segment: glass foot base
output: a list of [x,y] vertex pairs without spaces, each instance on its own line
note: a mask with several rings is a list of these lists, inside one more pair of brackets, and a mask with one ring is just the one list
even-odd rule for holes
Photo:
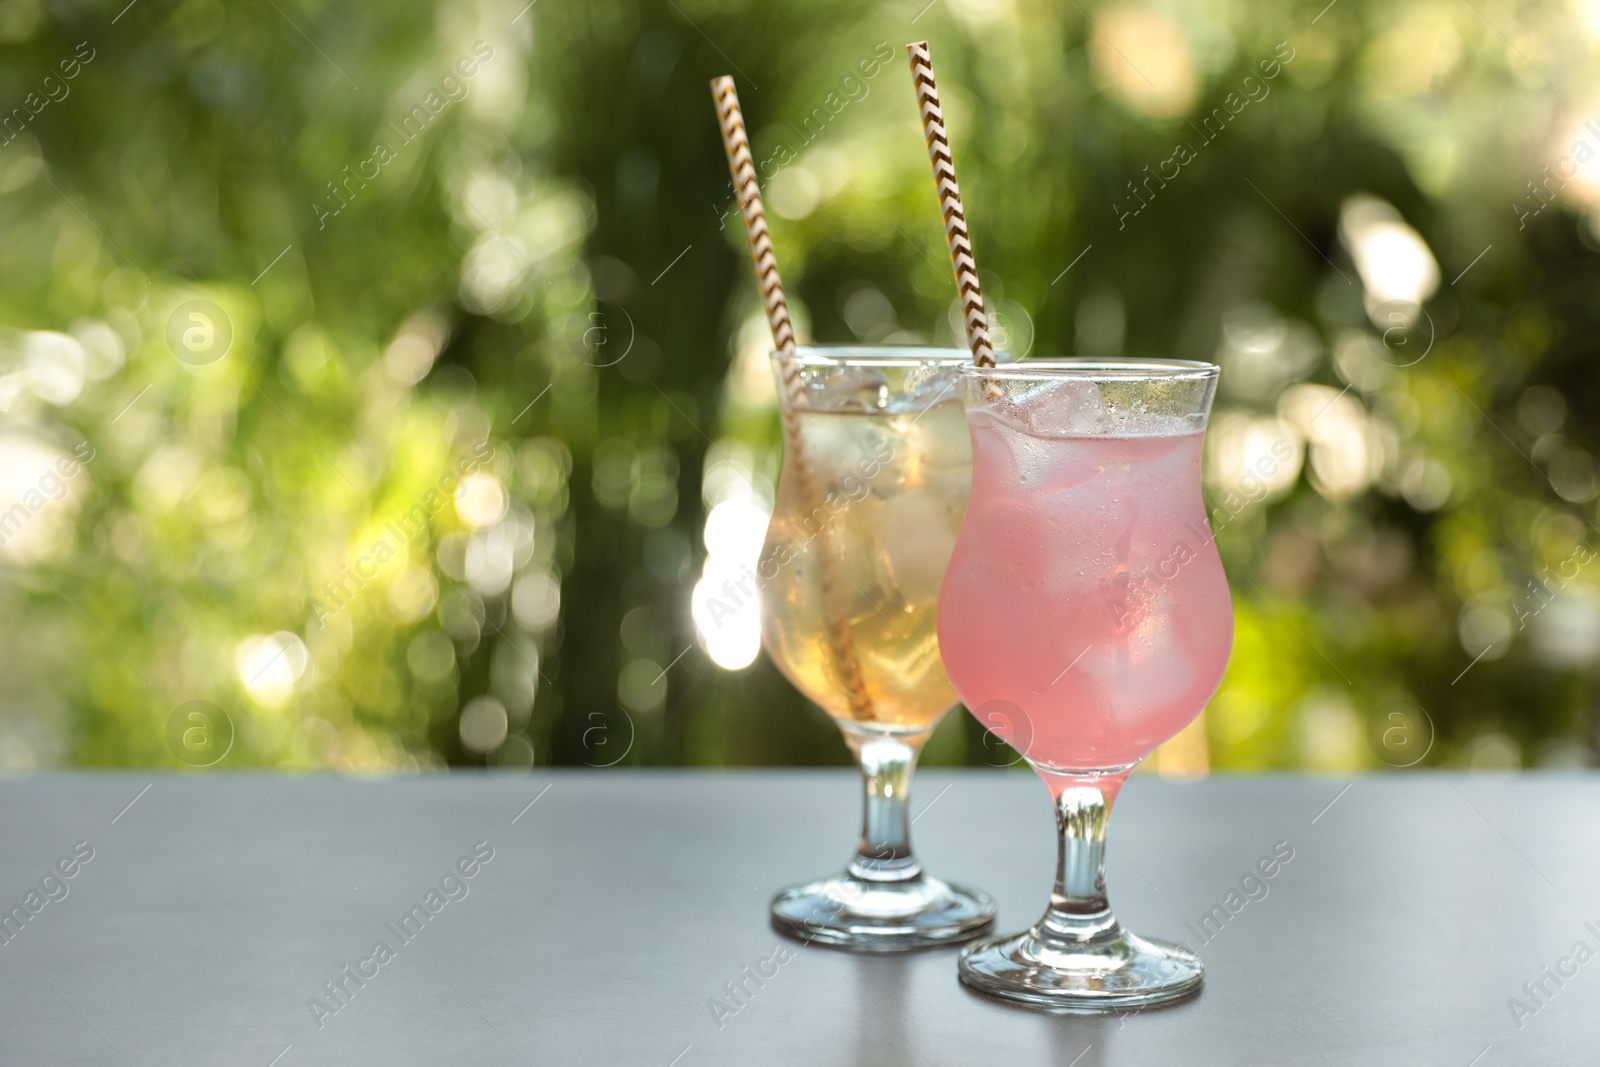
[[991,926],[997,906],[988,895],[925,875],[903,881],[876,882],[844,874],[788,889],[774,897],[771,907],[773,926],[800,939],[865,951],[892,952],[965,941]]
[[973,988],[1004,999],[1066,1011],[1091,1013],[1134,1009],[1182,999],[1199,991],[1205,970],[1198,956],[1178,945],[1140,938],[1117,927],[1091,942],[1081,944],[1040,938],[1036,930],[977,943],[962,951],[958,966],[961,980]]

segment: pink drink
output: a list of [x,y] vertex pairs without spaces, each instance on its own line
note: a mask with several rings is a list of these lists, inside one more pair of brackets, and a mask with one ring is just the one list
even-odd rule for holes
[[938,617],[939,646],[949,677],[973,714],[1038,767],[1055,771],[1109,769],[1134,764],[1193,720],[1216,690],[1229,657],[1233,624],[1227,584],[1210,530],[1200,490],[1201,431],[1115,436],[1044,436],[1003,423],[987,410],[969,409],[975,477],[968,512],[942,588]]

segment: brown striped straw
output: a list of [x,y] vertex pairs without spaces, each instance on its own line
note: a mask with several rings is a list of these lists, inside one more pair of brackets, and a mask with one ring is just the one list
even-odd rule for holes
[[[771,333],[778,353],[783,392],[780,402],[786,445],[786,462],[791,463],[801,497],[810,506],[820,500],[815,490],[815,479],[802,445],[798,416],[804,387],[796,355],[795,340],[760,196],[751,151],[733,79],[725,75],[712,80],[711,87],[735,193],[740,201],[746,236]],[[873,710],[849,629],[847,604],[833,574],[831,524],[824,522],[820,535],[823,539],[819,575],[830,647],[845,684],[852,716],[859,720],[872,720]]]
[[794,366],[795,340],[760,196],[750,148],[733,79],[725,75],[710,82],[736,197],[740,200],[747,238],[775,348],[784,356],[784,383],[786,395],[792,399],[798,396],[801,386],[798,368]]
[[985,310],[949,143],[944,124],[928,43],[924,41],[906,45],[915,90],[944,224],[948,247],[962,306],[966,338],[976,366],[993,367],[995,363]]

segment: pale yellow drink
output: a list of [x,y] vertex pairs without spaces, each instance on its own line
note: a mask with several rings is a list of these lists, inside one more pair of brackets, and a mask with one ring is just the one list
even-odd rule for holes
[[763,640],[768,653],[797,689],[833,717],[856,761],[864,792],[863,817],[855,854],[843,872],[780,891],[771,906],[774,924],[806,940],[878,950],[895,950],[963,941],[993,923],[993,898],[925,873],[910,843],[910,791],[917,756],[938,721],[958,700],[940,658],[935,617],[941,588],[966,512],[973,462],[958,370],[969,358],[962,349],[919,346],[801,346],[793,363],[777,358],[777,374],[798,379],[786,393],[784,466],[759,568]]
[[[763,635],[768,653],[797,688],[843,724],[870,723],[909,733],[929,730],[958,700],[941,663],[936,630],[936,611],[941,585],[965,512],[971,479],[970,438],[962,403],[953,395],[926,407],[903,410],[801,410],[797,419],[813,497],[804,499],[794,462],[786,463],[761,560]],[[829,625],[845,627],[856,668],[840,662],[839,641]],[[852,677],[858,677],[865,699],[851,700]]]

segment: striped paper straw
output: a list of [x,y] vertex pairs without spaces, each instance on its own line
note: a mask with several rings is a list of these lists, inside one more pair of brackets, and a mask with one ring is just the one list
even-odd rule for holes
[[783,382],[786,399],[792,401],[799,396],[802,385],[795,359],[795,339],[760,195],[749,144],[733,78],[724,76],[712,80],[711,86],[735,193],[740,203],[747,239],[774,345],[783,358]]
[[[810,507],[821,502],[804,448],[797,417],[804,387],[795,353],[795,340],[760,196],[750,148],[733,78],[725,76],[712,80],[711,86],[733,185],[740,204],[747,239],[774,345],[778,352],[784,396],[779,401],[786,442],[786,461],[791,465],[801,497]],[[847,603],[834,575],[832,527],[825,524],[821,531],[819,576],[830,649],[843,678],[853,718],[871,721],[874,712],[848,626]]]
[[981,291],[948,139],[944,125],[928,43],[924,41],[906,45],[916,95],[943,218],[948,247],[962,306],[966,337],[976,366],[993,367],[995,363]]

